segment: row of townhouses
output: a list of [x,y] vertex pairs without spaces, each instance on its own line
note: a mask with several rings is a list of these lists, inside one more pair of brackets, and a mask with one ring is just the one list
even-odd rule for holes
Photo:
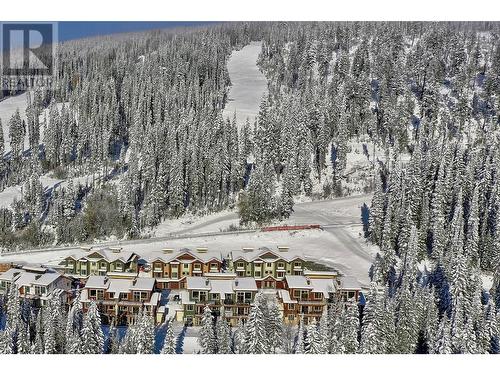
[[320,317],[334,301],[357,300],[361,288],[355,279],[347,276],[341,276],[336,272],[310,271],[305,268],[305,260],[300,256],[288,254],[288,247],[279,247],[275,250],[246,248],[225,254],[210,252],[205,248],[173,250],[167,249],[152,253],[148,259],[143,259],[136,253],[123,251],[119,248],[96,248],[88,247],[66,257],[57,265],[52,265],[50,269],[45,267],[15,266],[0,274],[0,293],[7,293],[12,283],[16,284],[22,297],[32,299],[37,306],[43,305],[45,301],[55,295],[60,296],[68,304],[79,289],[84,310],[93,299],[98,303],[104,323],[113,322],[119,325],[132,323],[141,308],[153,315],[157,323],[161,323],[166,316],[190,324],[199,324],[204,307],[208,305],[215,315],[224,317],[232,326],[246,320],[255,297],[259,291],[276,295],[285,321],[294,325],[302,317],[306,322]]

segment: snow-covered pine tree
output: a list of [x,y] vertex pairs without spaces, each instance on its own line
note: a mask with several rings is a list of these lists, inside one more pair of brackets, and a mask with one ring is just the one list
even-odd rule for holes
[[81,351],[82,354],[102,354],[104,345],[104,336],[102,330],[101,323],[101,319],[100,314],[96,303],[93,299],[89,305],[88,310],[84,317],[83,321],[83,325],[81,333],[82,340]]
[[205,306],[201,322],[201,327],[198,339],[198,341],[202,349],[203,354],[216,354],[216,340],[214,328],[214,320],[211,309],[207,306],[209,305]]
[[176,343],[174,335],[173,327],[173,323],[170,319],[166,324],[166,326],[167,324],[165,337],[163,345],[161,352],[161,354],[176,354]]

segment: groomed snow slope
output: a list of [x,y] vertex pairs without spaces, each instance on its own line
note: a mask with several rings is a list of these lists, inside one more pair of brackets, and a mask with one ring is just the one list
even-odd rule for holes
[[261,42],[253,42],[239,50],[232,53],[227,65],[232,85],[229,91],[228,98],[223,114],[223,118],[228,118],[232,120],[236,111],[237,124],[239,128],[245,123],[248,117],[252,125],[258,113],[261,100],[267,89],[267,83],[265,77],[258,67],[256,63],[261,50]]

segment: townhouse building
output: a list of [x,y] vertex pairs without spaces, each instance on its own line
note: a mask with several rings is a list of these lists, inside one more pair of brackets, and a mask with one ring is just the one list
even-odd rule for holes
[[235,273],[239,277],[253,277],[256,281],[258,288],[267,289],[280,289],[284,287],[284,281],[286,276],[297,275],[302,275],[304,271],[304,259],[300,256],[288,254],[288,247],[278,247],[277,251],[271,250],[265,247],[256,250],[249,248],[245,248],[240,251],[232,251],[228,256],[228,270]]
[[318,321],[326,310],[329,303],[333,303],[337,294],[338,286],[334,279],[313,279],[303,276],[295,275],[285,276],[285,288],[278,291],[278,295],[282,304],[284,321],[291,324],[297,324],[301,316],[305,324],[308,324],[314,320]]
[[20,297],[30,300],[33,307],[40,307],[46,304],[50,299],[55,297],[60,298],[62,303],[67,303],[71,298],[72,279],[55,272],[50,272],[45,269],[38,269],[36,273],[21,268],[11,268],[0,275],[0,294],[7,294],[13,284],[18,288]]
[[161,252],[155,253],[150,257],[149,262],[152,276],[157,279],[158,287],[164,289],[182,289],[186,287],[186,277],[200,277],[208,274],[221,273],[223,262],[221,257],[208,252],[207,248],[198,248],[194,251],[184,248],[176,252],[172,249],[165,249]]
[[205,306],[209,306],[214,316],[218,316],[227,320],[230,325],[235,326],[241,321],[245,321],[248,317],[249,312],[258,290],[255,279],[248,277],[237,277],[233,274],[229,276],[222,274],[211,277],[187,277],[186,282],[186,290],[180,291],[180,295],[179,304],[181,308],[177,310],[175,318],[179,321],[183,321],[189,324],[200,325]]
[[331,306],[350,301],[358,301],[359,295],[361,288],[359,282],[354,277],[348,276],[340,276],[337,272],[321,271],[305,271],[303,276],[287,276],[285,279],[285,284],[283,289],[278,290],[278,298],[280,302],[284,321],[291,324],[297,324],[302,317],[304,324],[308,324],[314,320],[318,321],[321,317]]
[[82,250],[65,258],[61,264],[65,273],[69,276],[79,279],[84,280],[92,275],[105,276],[111,273],[120,274],[133,274],[137,275],[139,268],[138,266],[139,256],[133,252],[122,251],[121,247],[97,248],[90,247],[88,248],[82,248]]
[[118,325],[127,325],[133,323],[137,315],[141,309],[150,314],[154,317],[156,323],[162,322],[157,315],[157,311],[160,299],[160,294],[156,289],[156,283],[154,278],[144,277],[122,278],[110,278],[106,276],[93,275],[88,277],[85,285],[81,292],[81,301],[85,312],[88,308],[89,304],[93,300],[97,302],[104,323],[114,323]]

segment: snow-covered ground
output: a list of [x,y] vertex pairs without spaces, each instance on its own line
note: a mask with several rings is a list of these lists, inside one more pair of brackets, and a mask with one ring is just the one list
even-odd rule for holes
[[256,64],[259,55],[261,50],[261,42],[252,42],[240,50],[232,53],[227,65],[232,85],[229,91],[227,103],[223,113],[223,117],[233,119],[235,111],[238,127],[243,126],[247,118],[249,118],[251,125],[258,113],[261,100],[267,89],[267,83],[265,77]]
[[[76,187],[79,183],[80,184],[84,185],[91,180],[91,176],[86,175],[81,177],[69,178],[65,180],[53,178],[50,173],[40,176],[40,181],[45,191],[51,190],[55,187],[64,187],[69,183],[70,179]],[[0,208],[6,208],[10,206],[15,199],[19,200],[22,196],[22,190],[21,185],[15,185],[6,188],[0,192]]]
[[[310,230],[293,232],[271,232],[235,233],[213,236],[199,236],[199,233],[206,233],[218,227],[224,227],[229,223],[237,224],[238,220],[235,211],[203,217],[189,224],[185,223],[182,229],[176,231],[173,225],[170,234],[194,234],[191,238],[165,239],[146,239],[139,242],[126,242],[120,243],[124,250],[133,251],[147,259],[155,252],[167,247],[177,249],[184,248],[208,247],[208,252],[218,256],[225,255],[233,250],[239,250],[243,247],[267,247],[274,250],[278,246],[286,246],[290,248],[289,253],[304,256],[307,260],[316,261],[331,266],[344,274],[356,277],[364,287],[368,285],[368,273],[372,262],[374,249],[368,245],[362,236],[361,218],[361,207],[364,203],[369,204],[372,196],[365,195],[324,201],[305,202],[295,205],[295,211],[287,222],[291,224],[320,224],[324,226],[324,230]],[[76,248],[63,250],[40,252],[28,254],[0,255],[0,261],[23,261],[33,263],[48,263],[57,264],[66,256],[75,252]]]

